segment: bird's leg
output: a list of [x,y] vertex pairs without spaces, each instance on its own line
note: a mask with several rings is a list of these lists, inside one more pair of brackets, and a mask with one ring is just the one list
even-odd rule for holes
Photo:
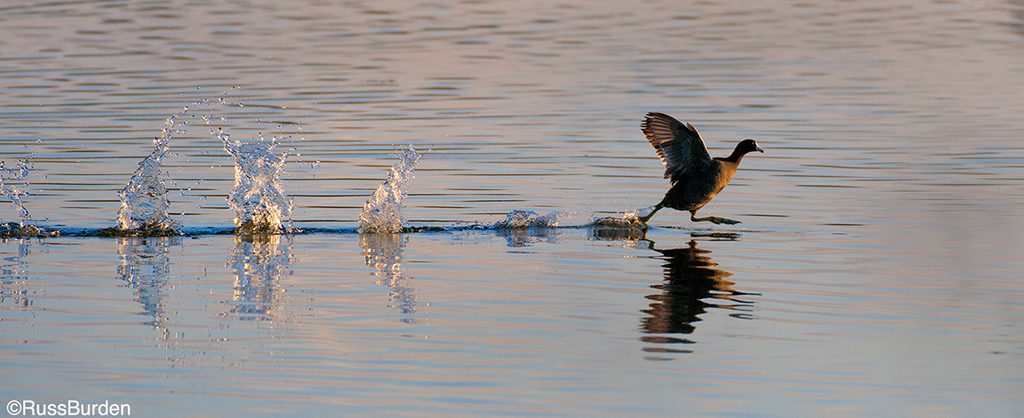
[[650,213],[643,217],[639,218],[645,225],[651,217],[652,218],[655,213],[663,207],[662,203],[658,203]]
[[715,224],[726,224],[730,225],[742,223],[739,221],[726,218],[711,216],[700,218],[695,217],[695,212],[691,212],[691,221],[696,222],[700,222],[707,221],[711,222]]

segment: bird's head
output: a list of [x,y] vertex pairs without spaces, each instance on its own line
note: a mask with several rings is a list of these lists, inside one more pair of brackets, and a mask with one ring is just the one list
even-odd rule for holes
[[745,139],[736,146],[734,153],[736,155],[741,156],[751,152],[757,151],[763,153],[764,149],[760,147],[756,141],[752,139]]
[[738,143],[732,154],[728,157],[724,158],[725,161],[733,162],[738,164],[741,159],[748,153],[756,151],[763,153],[764,151],[757,143],[754,139],[745,139]]

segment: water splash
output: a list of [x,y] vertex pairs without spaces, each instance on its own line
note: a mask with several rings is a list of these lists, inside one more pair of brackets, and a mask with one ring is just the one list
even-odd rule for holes
[[0,192],[7,198],[17,211],[19,220],[19,225],[23,226],[30,220],[30,214],[24,204],[23,199],[29,193],[9,183],[14,182],[23,182],[25,188],[27,188],[27,178],[29,174],[29,165],[28,160],[18,160],[16,168],[6,168],[6,161],[0,161]]
[[410,277],[405,276],[401,270],[402,250],[407,238],[399,234],[360,234],[360,242],[366,264],[374,268],[377,284],[389,287],[389,308],[396,308],[403,314],[408,316],[401,320],[406,323],[416,323],[415,319],[410,316],[416,312],[416,296],[415,289],[409,287]]
[[227,131],[219,128],[214,134],[221,140],[225,149],[235,160],[235,178],[234,187],[227,200],[235,215],[233,222],[238,233],[247,234],[271,234],[288,233],[293,231],[291,216],[293,202],[286,194],[281,184],[281,176],[284,171],[287,153],[276,154],[275,150],[280,141],[279,137],[265,138],[261,135],[253,139],[243,140],[231,139]]
[[178,225],[172,220],[168,212],[170,205],[165,184],[167,174],[163,169],[163,161],[170,149],[170,141],[177,130],[178,118],[189,112],[190,108],[186,107],[180,112],[172,115],[166,119],[160,135],[153,140],[154,150],[140,162],[128,183],[118,194],[121,204],[117,219],[118,228],[108,231],[111,235],[132,236],[162,236],[179,235]]
[[404,220],[401,213],[402,201],[407,194],[402,188],[410,180],[414,178],[413,173],[421,156],[411,145],[407,149],[397,156],[398,160],[391,168],[387,178],[366,201],[362,211],[359,216],[360,224],[359,233],[395,233],[402,232]]
[[631,229],[641,228],[646,228],[646,223],[641,219],[655,209],[655,205],[650,207],[642,208],[624,212],[620,217],[607,217],[595,218],[592,223],[594,226],[626,228]]
[[279,283],[282,277],[290,273],[290,267],[293,262],[291,237],[279,235],[240,235],[235,237],[235,247],[229,259],[229,264],[235,278],[231,312],[242,320],[274,320],[274,310],[281,306],[284,292]]
[[573,214],[573,212],[565,212],[553,211],[541,216],[536,211],[516,209],[507,214],[506,219],[493,225],[494,229],[512,229],[535,228],[553,228],[558,227],[562,219]]
[[[24,198],[28,196],[29,183],[27,179],[30,172],[30,157],[23,160],[18,160],[16,168],[6,168],[6,162],[0,160],[0,191],[15,209],[18,215],[18,221],[0,223],[0,237],[6,238],[13,237],[34,237],[55,236],[60,232],[49,232],[30,224],[31,218],[30,214],[24,203]],[[13,184],[20,183],[20,185]]]

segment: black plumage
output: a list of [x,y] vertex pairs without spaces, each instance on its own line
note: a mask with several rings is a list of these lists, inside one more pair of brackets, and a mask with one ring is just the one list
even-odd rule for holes
[[690,212],[692,222],[708,221],[718,224],[734,224],[740,221],[716,217],[696,218],[696,212],[712,200],[729,182],[733,177],[743,156],[750,152],[756,151],[764,152],[753,139],[745,139],[738,144],[730,156],[712,158],[699,134],[692,125],[683,123],[668,115],[661,113],[648,113],[642,124],[642,131],[661,159],[665,167],[664,177],[671,180],[672,186],[661,202],[657,204],[652,212],[642,219],[645,223],[659,210],[664,207]]

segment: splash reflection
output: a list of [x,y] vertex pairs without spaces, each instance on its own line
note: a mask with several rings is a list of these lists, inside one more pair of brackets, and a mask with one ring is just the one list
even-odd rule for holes
[[[647,353],[689,353],[693,350],[677,347],[696,343],[692,340],[675,336],[694,334],[695,325],[710,308],[732,311],[730,316],[743,319],[752,319],[750,314],[753,301],[741,300],[741,296],[754,294],[736,291],[733,287],[735,283],[728,280],[733,274],[717,267],[710,257],[710,251],[698,247],[696,240],[691,240],[687,247],[672,249],[656,249],[652,241],[650,248],[660,253],[665,261],[662,282],[650,287],[659,291],[646,297],[652,302],[643,312],[648,315],[641,321],[642,332],[648,334],[640,339],[644,342],[656,345],[643,348]],[[659,357],[648,357],[653,360],[664,360],[669,358]]]
[[[30,246],[27,239],[17,239],[17,250],[9,253],[6,251],[0,252],[0,305],[11,301],[16,309],[27,309],[32,305],[32,301],[29,297],[28,282],[29,284],[28,264],[25,260],[30,252]],[[5,240],[5,244],[10,243],[16,240]]]
[[360,234],[360,242],[366,264],[374,268],[374,274],[377,279],[377,284],[389,287],[389,302],[388,307],[398,309],[403,316],[400,321],[411,324],[417,322],[414,315],[417,311],[416,290],[409,286],[412,278],[404,275],[401,269],[402,250],[408,238],[401,234]]
[[494,233],[506,239],[508,247],[517,248],[527,247],[542,242],[555,245],[558,241],[558,236],[560,232],[557,228],[549,227],[530,227],[528,228],[504,229],[496,229]]
[[167,317],[164,309],[163,298],[163,291],[167,284],[170,271],[169,250],[171,246],[180,246],[182,242],[180,238],[174,237],[152,237],[148,238],[134,237],[118,237],[117,249],[120,259],[120,263],[117,269],[119,279],[135,291],[135,300],[144,308],[141,314],[150,318],[144,323],[160,330],[163,334],[167,334]]
[[642,228],[611,226],[605,226],[596,224],[590,228],[590,238],[595,240],[610,241],[624,241],[627,248],[635,248],[636,242],[645,239],[647,230]]
[[229,266],[232,270],[235,280],[230,313],[241,320],[271,320],[277,318],[276,312],[282,304],[284,295],[280,285],[281,278],[292,273],[290,268],[293,262],[291,235],[240,235],[235,237],[235,247],[229,259]]

